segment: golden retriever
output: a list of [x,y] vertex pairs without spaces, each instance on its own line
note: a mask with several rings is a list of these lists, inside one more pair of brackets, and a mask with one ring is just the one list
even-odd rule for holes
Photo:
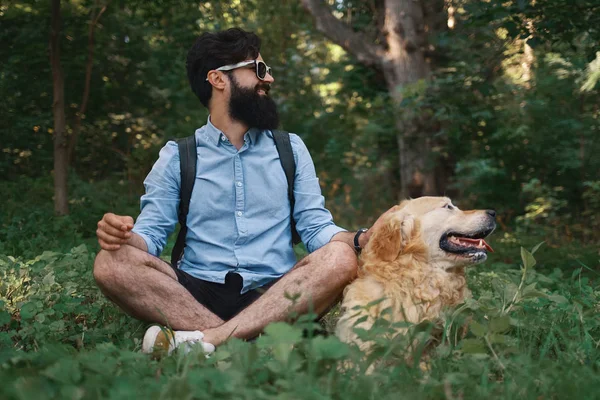
[[[372,234],[360,258],[358,278],[345,288],[341,309],[341,315],[336,327],[336,335],[344,342],[358,344],[363,353],[369,351],[371,343],[361,341],[354,331],[355,326],[369,331],[378,316],[393,322],[404,321],[416,324],[426,321],[436,321],[445,306],[452,306],[462,302],[467,292],[464,270],[465,266],[480,263],[486,260],[488,251],[494,251],[484,240],[495,228],[495,212],[491,210],[463,211],[454,206],[448,197],[422,197],[402,202]],[[397,329],[396,333],[405,333],[405,329]],[[367,308],[367,304],[376,304]]]

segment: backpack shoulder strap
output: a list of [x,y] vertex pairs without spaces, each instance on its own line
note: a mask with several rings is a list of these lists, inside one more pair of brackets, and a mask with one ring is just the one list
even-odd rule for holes
[[185,246],[185,239],[187,232],[187,218],[191,196],[195,180],[197,165],[197,152],[195,135],[194,135],[177,140],[180,159],[180,172],[181,176],[180,189],[180,201],[178,213],[178,217],[180,228],[176,242],[171,255],[171,264],[173,268],[177,268]]
[[289,133],[281,130],[274,130],[272,131],[275,143],[279,156],[281,164],[285,173],[288,186],[288,196],[290,204],[290,217],[292,233],[292,239],[293,245],[300,243],[301,239],[296,229],[295,221],[293,217],[293,213],[295,204],[294,191],[294,181],[296,169],[296,166],[290,139]]

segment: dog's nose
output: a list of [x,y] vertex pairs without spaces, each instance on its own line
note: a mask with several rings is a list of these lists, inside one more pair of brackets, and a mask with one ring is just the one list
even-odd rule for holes
[[497,217],[496,216],[496,212],[495,210],[488,209],[488,210],[484,211],[493,218]]

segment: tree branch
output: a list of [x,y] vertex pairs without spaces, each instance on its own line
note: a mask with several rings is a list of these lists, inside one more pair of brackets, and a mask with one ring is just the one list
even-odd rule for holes
[[385,54],[385,50],[380,46],[374,43],[368,41],[360,34],[355,32],[346,24],[334,17],[329,8],[320,0],[301,0],[304,7],[314,18],[317,29],[334,42],[356,57],[362,63],[368,66],[381,66],[384,60]]

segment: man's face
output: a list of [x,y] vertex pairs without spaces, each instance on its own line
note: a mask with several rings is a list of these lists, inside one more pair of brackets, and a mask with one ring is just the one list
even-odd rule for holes
[[[250,128],[267,129],[271,130],[276,129],[279,123],[279,118],[276,104],[269,95],[270,88],[273,78],[270,74],[266,75],[265,80],[261,80],[256,76],[255,65],[252,65],[247,68],[240,68],[233,71],[229,75],[231,83],[229,106],[229,114],[231,118],[245,124]],[[262,60],[260,54],[257,60]]]

